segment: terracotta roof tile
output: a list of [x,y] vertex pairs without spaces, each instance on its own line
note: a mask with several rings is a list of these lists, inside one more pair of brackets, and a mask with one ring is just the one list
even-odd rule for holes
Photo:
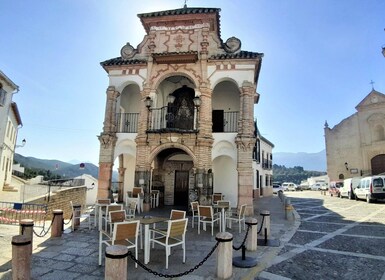
[[102,62],[100,63],[102,66],[106,66],[123,65],[142,64],[147,64],[147,60],[143,59],[130,59],[126,60],[121,57],[117,57],[117,58],[110,59]]
[[187,7],[185,8],[170,10],[161,11],[146,13],[138,14],[138,17],[141,18],[155,17],[164,16],[174,15],[191,14],[197,14],[214,13],[218,13],[222,10],[219,8],[210,8],[200,7],[202,8],[197,7],[191,8]]
[[241,51],[237,53],[228,53],[212,55],[209,59],[213,60],[226,59],[254,59],[259,57],[263,57],[263,53],[252,52],[246,51]]

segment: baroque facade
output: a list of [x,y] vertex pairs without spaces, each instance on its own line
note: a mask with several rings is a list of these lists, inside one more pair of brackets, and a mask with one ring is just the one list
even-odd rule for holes
[[12,169],[13,161],[16,145],[17,135],[19,127],[22,125],[20,114],[16,103],[12,101],[13,95],[19,91],[19,87],[0,70],[0,187],[4,190],[10,187],[12,176]]
[[189,206],[191,201],[197,200],[203,204],[209,204],[213,192],[223,193],[226,199],[231,201],[233,207],[246,203],[250,212],[253,206],[253,190],[256,184],[256,168],[253,162],[253,153],[256,141],[254,125],[254,106],[258,101],[260,95],[256,91],[263,54],[241,50],[241,42],[238,38],[232,37],[223,42],[220,33],[220,9],[216,8],[185,8],[142,14],[138,15],[146,33],[142,42],[135,48],[129,43],[122,47],[121,56],[100,63],[109,76],[109,85],[106,91],[106,105],[103,132],[99,135],[100,145],[98,198],[109,197],[111,193],[113,165],[119,172],[118,188],[120,201],[124,199],[127,192],[135,186],[141,186],[144,190],[144,208],[149,210],[149,190],[156,189],[161,191],[161,201],[166,205]]
[[331,181],[341,179],[359,176],[372,175],[376,175],[385,172],[385,95],[373,89],[356,107],[357,112],[342,121],[331,129],[326,122],[324,127],[327,162],[327,172]]

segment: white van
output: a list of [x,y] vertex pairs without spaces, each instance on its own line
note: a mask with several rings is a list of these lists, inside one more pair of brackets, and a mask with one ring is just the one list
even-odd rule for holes
[[354,177],[352,178],[348,178],[344,180],[342,189],[341,187],[340,190],[340,198],[346,197],[349,199],[355,199],[354,190],[359,184],[362,177]]
[[355,193],[356,199],[363,199],[370,203],[375,200],[380,199],[385,199],[385,176],[370,176],[361,179],[360,182],[359,186],[356,187],[354,191]]

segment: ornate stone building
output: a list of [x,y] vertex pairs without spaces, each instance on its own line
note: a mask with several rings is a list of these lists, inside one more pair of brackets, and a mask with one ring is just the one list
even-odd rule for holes
[[122,47],[121,56],[100,63],[109,76],[109,85],[106,92],[107,97],[103,130],[99,137],[100,143],[99,186],[98,197],[106,197],[110,195],[113,166],[118,167],[120,200],[124,199],[126,192],[136,186],[142,186],[145,192],[145,209],[149,207],[149,193],[151,189],[161,190],[161,200],[166,205],[178,205],[187,207],[190,201],[198,200],[202,203],[210,203],[210,195],[214,192],[222,192],[234,207],[240,204],[247,203],[251,212],[253,201],[253,190],[256,184],[255,171],[253,167],[253,152],[256,140],[254,132],[254,106],[260,97],[256,91],[263,53],[241,51],[241,41],[233,36],[223,42],[220,32],[220,9],[214,8],[185,8],[142,14],[138,15],[146,33],[142,42],[135,48],[129,43]]
[[324,127],[327,161],[327,172],[330,180],[335,180],[366,175],[374,175],[385,172],[385,95],[373,89],[356,107],[357,112],[342,121],[331,129],[326,122]]

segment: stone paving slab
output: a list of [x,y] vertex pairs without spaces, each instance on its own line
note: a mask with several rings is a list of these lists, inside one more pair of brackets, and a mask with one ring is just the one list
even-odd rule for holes
[[343,227],[345,226],[342,224],[338,224],[322,223],[318,223],[310,221],[302,221],[300,226],[299,229],[300,230],[316,231],[318,232],[325,233],[334,232],[334,231]]
[[[378,239],[359,237],[350,238],[346,236],[341,235],[337,235],[316,247],[341,251],[358,253],[374,255],[381,256],[385,256],[385,250],[384,252],[385,244],[385,239]],[[347,242],[348,239],[351,242]],[[363,243],[366,246],[362,246]]]
[[[338,279],[343,280],[380,279],[385,271],[385,266],[383,265],[383,261],[371,259],[349,256],[339,257],[332,253],[322,252],[314,250],[308,250],[276,265],[269,267],[266,271],[274,274],[283,276],[291,279],[304,280],[312,279],[323,280]],[[296,266],[295,263],[301,263],[300,267]]]

